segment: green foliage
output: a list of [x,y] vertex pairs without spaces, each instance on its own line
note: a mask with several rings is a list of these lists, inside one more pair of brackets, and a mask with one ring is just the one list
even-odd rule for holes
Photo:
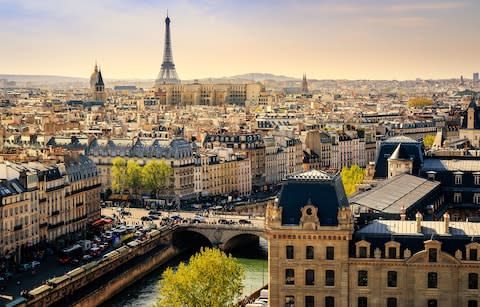
[[426,135],[423,139],[424,146],[428,149],[431,148],[435,140],[435,135],[431,134],[433,135]]
[[170,178],[173,172],[171,167],[165,161],[149,160],[142,170],[142,179],[144,188],[152,193],[158,194],[161,190],[170,186]]
[[123,192],[127,185],[126,178],[127,178],[126,173],[127,175],[127,164],[126,160],[120,157],[117,157],[112,160],[111,176],[112,182],[112,187],[114,191]]
[[407,103],[408,106],[411,107],[420,107],[429,106],[433,104],[433,102],[431,99],[425,98],[410,98]]
[[163,278],[159,283],[160,298],[155,306],[160,307],[168,306],[173,307],[225,307],[234,306],[235,300],[241,293],[243,287],[242,282],[244,275],[244,269],[235,258],[228,256],[220,250],[211,248],[206,248],[191,257],[188,264],[181,263],[176,271],[169,267],[163,274]]
[[353,165],[349,168],[347,167],[343,167],[341,172],[341,176],[345,191],[347,195],[348,196],[349,196],[356,192],[356,185],[362,183],[364,179],[365,174],[365,170],[361,168],[357,165]]
[[137,164],[134,160],[129,159],[127,163],[126,172],[126,184],[129,189],[135,193],[133,194],[137,194],[139,189],[141,189],[142,185],[142,167]]

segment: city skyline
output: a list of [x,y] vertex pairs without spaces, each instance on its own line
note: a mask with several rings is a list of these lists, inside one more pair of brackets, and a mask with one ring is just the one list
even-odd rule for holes
[[387,4],[379,0],[357,1],[275,1],[246,2],[224,1],[129,1],[57,1],[53,0],[40,3],[33,1],[1,1],[0,25],[5,31],[0,32],[0,40],[6,43],[0,52],[0,74],[30,74],[87,77],[96,59],[101,64],[107,79],[154,79],[159,70],[163,54],[164,20],[168,8],[171,20],[173,55],[181,79],[220,77],[255,72],[260,72],[299,77],[305,72],[311,79],[381,79],[450,78],[462,75],[467,78],[480,69],[475,56],[480,44],[472,39],[480,23],[474,16],[480,5],[473,1],[391,1]]

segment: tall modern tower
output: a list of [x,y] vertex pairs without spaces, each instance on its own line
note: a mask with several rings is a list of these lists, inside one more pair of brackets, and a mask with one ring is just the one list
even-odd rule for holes
[[163,84],[171,84],[180,83],[178,76],[175,69],[175,65],[173,61],[171,42],[170,27],[170,19],[167,12],[167,16],[165,20],[165,26],[166,24],[165,33],[165,39],[164,50],[163,61],[160,72],[157,78],[155,83],[158,85]]

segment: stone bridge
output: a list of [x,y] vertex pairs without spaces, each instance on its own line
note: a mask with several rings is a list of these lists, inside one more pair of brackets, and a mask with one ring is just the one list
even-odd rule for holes
[[233,249],[254,244],[258,244],[260,238],[266,239],[266,235],[263,227],[251,225],[235,225],[213,224],[206,224],[200,223],[198,224],[182,224],[176,225],[172,235],[172,241],[174,245],[183,246],[185,247],[202,245],[203,246],[214,246],[228,252]]

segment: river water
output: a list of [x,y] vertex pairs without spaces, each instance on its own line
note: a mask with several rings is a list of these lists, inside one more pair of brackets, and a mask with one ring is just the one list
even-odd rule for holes
[[[162,273],[167,266],[176,266],[179,262],[188,260],[189,255],[170,262],[164,266],[153,272],[137,282],[109,301],[103,304],[102,307],[125,307],[152,306],[156,301],[158,293],[158,282],[161,278]],[[267,242],[260,238],[260,243],[258,247],[250,248],[239,251],[233,251],[232,255],[236,257],[245,270],[245,278],[243,282],[244,286],[244,296],[252,293],[267,283],[268,279],[267,254]]]

